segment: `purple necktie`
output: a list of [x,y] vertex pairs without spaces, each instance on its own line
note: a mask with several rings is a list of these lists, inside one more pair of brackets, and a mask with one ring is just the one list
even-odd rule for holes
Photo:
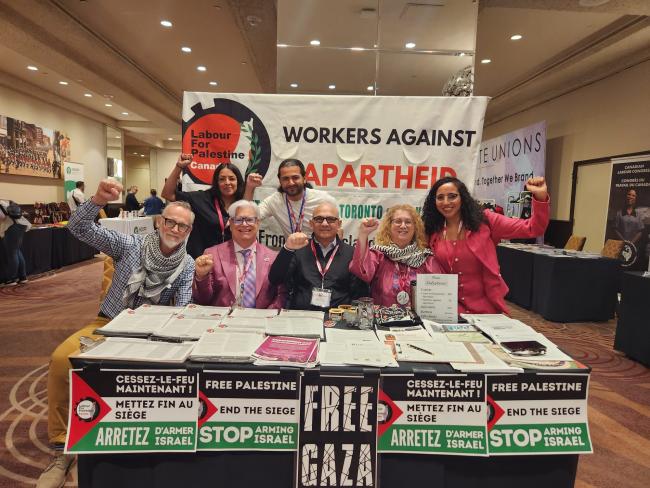
[[[248,308],[255,308],[256,302],[256,280],[254,256],[246,275],[243,279],[244,279],[242,294],[242,306]],[[245,270],[250,255],[252,251],[249,249],[245,249],[241,251],[244,258],[244,268]]]

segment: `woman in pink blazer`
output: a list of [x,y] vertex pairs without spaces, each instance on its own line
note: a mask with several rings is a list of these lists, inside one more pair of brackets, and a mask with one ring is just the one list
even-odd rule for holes
[[469,193],[466,186],[458,178],[447,177],[439,180],[433,185],[426,199],[422,210],[426,233],[430,236],[429,244],[444,272],[458,274],[458,313],[508,313],[504,298],[509,289],[501,277],[495,246],[503,239],[531,238],[543,235],[549,221],[549,197],[544,177],[529,178],[525,188],[533,194],[531,219],[513,219],[481,208]]
[[[258,242],[257,237],[259,225],[259,210],[254,202],[240,200],[230,205],[229,211],[232,240],[206,249],[203,255],[198,257],[195,262],[195,276],[193,286],[193,299],[197,304],[217,306],[230,306],[234,304],[251,308],[282,308],[286,300],[286,289],[283,284],[271,285],[267,277],[277,253]],[[250,291],[245,287],[250,285]]]
[[[389,306],[393,304],[410,305],[410,282],[416,279],[416,275],[422,273],[442,273],[440,268],[427,244],[423,223],[415,208],[410,205],[405,204],[391,207],[380,222],[375,218],[362,219],[352,261],[349,267],[350,271],[359,278],[370,284],[372,297],[375,304]],[[368,235],[378,228],[374,244],[368,247]]]

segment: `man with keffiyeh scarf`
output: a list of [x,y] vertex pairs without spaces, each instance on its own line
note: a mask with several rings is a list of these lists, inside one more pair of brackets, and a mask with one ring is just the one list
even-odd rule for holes
[[63,485],[74,460],[73,456],[63,454],[62,448],[66,438],[68,414],[68,372],[71,367],[68,357],[79,349],[79,339],[83,336],[93,337],[94,330],[104,325],[126,308],[136,308],[143,304],[172,305],[183,306],[191,302],[191,289],[194,270],[194,261],[186,252],[186,241],[192,227],[194,216],[187,202],[172,202],[165,209],[162,215],[156,217],[158,230],[145,236],[122,234],[102,227],[94,222],[95,217],[104,205],[119,198],[122,187],[117,181],[105,180],[99,184],[96,194],[88,201],[79,206],[70,219],[68,227],[71,233],[80,240],[96,248],[114,259],[115,270],[111,285],[104,300],[101,304],[98,316],[93,322],[68,338],[56,348],[51,358],[48,379],[48,437],[55,450],[54,459],[38,480],[37,488],[59,487]]

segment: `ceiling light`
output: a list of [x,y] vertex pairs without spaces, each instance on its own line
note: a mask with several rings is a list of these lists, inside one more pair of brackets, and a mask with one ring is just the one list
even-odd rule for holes
[[350,50],[355,51],[363,51],[366,49],[362,47],[351,47]]
[[510,39],[514,41],[519,40],[523,38],[523,36],[519,34],[515,34],[510,37]]
[[336,87],[336,85],[332,84],[331,84],[327,87],[331,90],[334,90]]
[[578,4],[582,7],[590,8],[593,7],[597,7],[605,4],[609,2],[609,0],[579,0]]
[[120,135],[116,135],[115,138],[117,139],[121,139],[121,136]]
[[285,48],[289,46],[286,44],[277,44],[277,47],[280,48]]
[[159,23],[164,27],[168,27],[166,28],[172,27],[172,22],[168,20],[163,20]]
[[290,86],[292,88],[297,88],[298,86],[298,84],[296,83],[291,83]]
[[373,91],[374,87],[375,86],[370,85],[368,86],[367,87],[367,91]]
[[210,80],[209,85],[213,86],[217,86],[219,84],[215,81],[211,81]]
[[144,154],[140,154],[140,157],[145,157],[145,155]]
[[195,68],[199,71],[203,72],[207,71],[207,68],[205,66],[201,65],[200,65]]
[[36,66],[30,65],[26,67],[28,68],[26,69],[33,71],[38,71],[38,68]]
[[313,40],[311,40],[310,43],[312,46],[318,46],[320,45],[320,41],[316,39]]
[[60,86],[61,85],[65,85],[63,86],[70,84],[66,81],[59,81]]
[[416,44],[413,42],[409,42],[405,44],[405,48],[410,49],[411,49],[415,48]]
[[466,53],[464,52],[459,52],[458,55],[460,57],[462,57],[466,55]]
[[90,93],[84,93],[84,97],[91,98],[93,95]]
[[133,155],[137,155],[138,153],[137,152],[133,152]]
[[171,141],[174,139],[171,137],[170,137],[166,140]]
[[487,64],[491,63],[491,59],[482,59],[481,62],[483,64]]
[[181,46],[181,51],[187,53],[191,53],[192,51],[192,49],[190,47],[184,46],[182,48]]
[[113,105],[109,103],[107,103],[106,102],[105,107],[112,107]]
[[130,113],[123,111],[125,112],[121,112],[121,115],[128,116],[129,114]]

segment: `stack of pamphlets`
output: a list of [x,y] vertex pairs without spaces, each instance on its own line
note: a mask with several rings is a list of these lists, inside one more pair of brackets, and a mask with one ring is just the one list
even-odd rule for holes
[[[108,336],[135,337],[147,337],[161,330],[166,323],[172,316],[174,312],[181,309],[176,307],[142,306],[135,310],[129,309],[124,310],[104,326],[94,331],[98,334]],[[162,313],[166,307],[168,313]]]
[[253,362],[253,354],[264,340],[264,336],[261,332],[254,329],[246,329],[236,330],[230,329],[216,328],[207,330],[195,345],[190,355],[190,360],[194,361],[211,362],[235,362],[248,363]]
[[499,358],[491,349],[495,345],[490,345],[477,343],[475,344],[467,345],[468,349],[475,351],[474,357],[480,362],[451,362],[451,366],[455,369],[462,372],[478,372],[501,373],[518,373],[523,372],[522,368],[507,363]]
[[179,314],[170,318],[163,326],[163,327],[152,334],[152,339],[159,340],[173,341],[180,342],[190,340],[199,340],[205,331],[219,326],[221,322],[221,318],[212,319],[204,318],[189,317],[183,314]]
[[379,341],[372,330],[351,330],[329,329],[326,331],[327,343],[320,343],[319,357],[321,365],[334,365],[338,366],[351,365],[377,367],[397,367],[398,364],[388,346]]
[[268,318],[276,316],[278,313],[278,309],[259,309],[238,307],[234,307],[230,314],[231,317],[246,318],[254,319],[263,318]]
[[266,331],[268,319],[264,317],[253,318],[237,316],[226,316],[221,319],[220,324],[222,329],[227,329],[234,330],[241,329],[254,330],[262,334]]
[[294,366],[308,368],[316,366],[318,362],[319,339],[315,338],[300,338],[284,336],[268,336],[255,351],[253,355],[256,365],[266,366],[270,365],[277,366]]
[[189,304],[179,312],[179,315],[189,318],[218,320],[228,315],[230,311],[230,307],[223,307],[205,306],[194,304]]
[[189,356],[194,346],[194,343],[169,343],[165,342],[149,341],[145,339],[114,337],[109,337],[90,349],[76,355],[76,357],[87,359],[97,359],[123,361],[137,361],[171,363],[183,363]]
[[324,338],[324,312],[318,311],[286,310],[282,310],[279,315],[267,319],[266,324],[266,334],[276,336],[280,335],[296,337],[319,338]]

